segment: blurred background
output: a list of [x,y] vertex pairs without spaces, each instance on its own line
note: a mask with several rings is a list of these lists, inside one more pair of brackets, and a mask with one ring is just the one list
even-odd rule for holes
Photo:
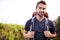
[[[36,3],[41,0],[0,0],[0,40],[26,40],[23,36],[22,32],[24,29],[25,24],[27,20],[31,18],[34,11],[35,11]],[[54,39],[50,39],[53,40],[60,40],[60,29],[59,31],[60,27],[60,0],[43,0],[46,1],[47,5],[46,13],[47,12],[49,16],[49,19],[53,21],[55,25],[57,34],[58,34],[56,38]]]

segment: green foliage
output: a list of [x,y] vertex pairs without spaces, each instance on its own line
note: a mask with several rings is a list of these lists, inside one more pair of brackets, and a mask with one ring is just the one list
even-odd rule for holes
[[11,24],[6,24],[0,23],[0,40],[24,40],[24,38],[22,32],[24,30],[24,26],[23,25]]
[[60,16],[58,16],[58,18],[54,21],[55,23],[57,35],[58,36],[54,39],[56,40],[60,40]]

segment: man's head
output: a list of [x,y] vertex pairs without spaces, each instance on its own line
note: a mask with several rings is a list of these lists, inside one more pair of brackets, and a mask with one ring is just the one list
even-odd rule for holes
[[44,14],[46,7],[46,2],[44,1],[39,1],[36,6],[36,11],[41,18]]

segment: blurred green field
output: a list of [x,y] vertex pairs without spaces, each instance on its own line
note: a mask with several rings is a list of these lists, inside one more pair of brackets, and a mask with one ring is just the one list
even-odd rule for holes
[[24,38],[22,32],[24,30],[24,26],[23,25],[11,24],[6,24],[0,23],[0,40],[24,40]]

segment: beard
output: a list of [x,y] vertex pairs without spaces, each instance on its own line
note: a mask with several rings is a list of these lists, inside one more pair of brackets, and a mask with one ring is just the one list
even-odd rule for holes
[[44,12],[40,12],[37,14],[41,17],[44,16]]

